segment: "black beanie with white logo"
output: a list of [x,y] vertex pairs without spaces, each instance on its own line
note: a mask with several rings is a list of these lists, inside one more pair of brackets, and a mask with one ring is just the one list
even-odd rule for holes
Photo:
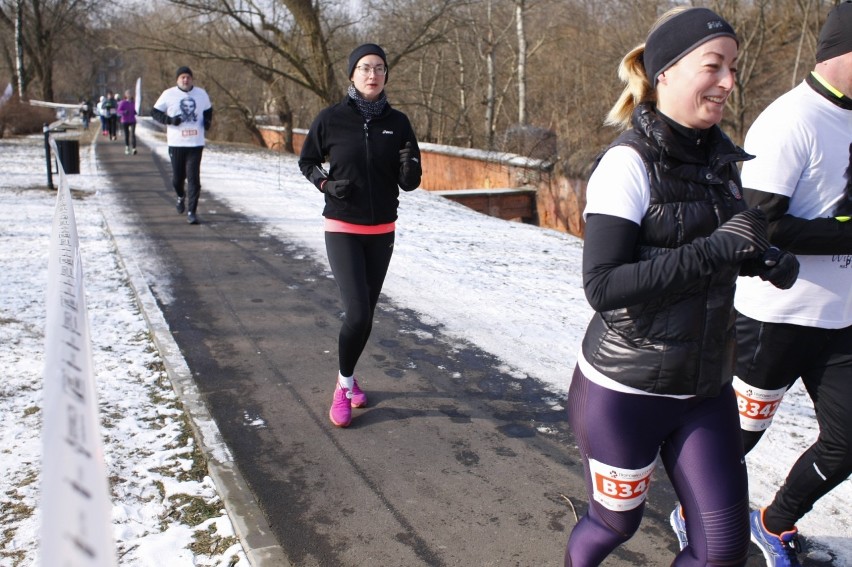
[[739,43],[733,27],[719,15],[707,8],[691,8],[676,14],[653,29],[646,40],[643,62],[649,82],[656,88],[658,76],[694,49],[712,39],[723,36],[730,37]]

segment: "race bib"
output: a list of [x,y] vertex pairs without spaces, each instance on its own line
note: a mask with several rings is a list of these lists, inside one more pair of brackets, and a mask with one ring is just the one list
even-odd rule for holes
[[590,458],[589,465],[593,483],[593,499],[608,509],[619,512],[631,510],[641,505],[644,501],[650,485],[650,479],[655,467],[654,462],[644,468],[636,470],[624,469],[607,465],[603,463]]
[[786,387],[775,390],[766,390],[752,387],[734,375],[733,384],[736,394],[741,427],[743,430],[755,432],[766,430],[771,424],[773,418],[780,405],[787,388]]

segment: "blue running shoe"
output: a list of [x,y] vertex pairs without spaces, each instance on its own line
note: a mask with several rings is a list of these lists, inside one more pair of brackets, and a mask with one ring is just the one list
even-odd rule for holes
[[751,539],[761,550],[765,558],[768,567],[802,567],[796,555],[802,550],[798,538],[798,530],[794,527],[790,530],[777,535],[766,530],[763,520],[765,509],[751,512],[750,519]]
[[688,540],[683,512],[681,505],[678,503],[670,516],[670,524],[678,540],[680,550],[683,550],[688,544]]

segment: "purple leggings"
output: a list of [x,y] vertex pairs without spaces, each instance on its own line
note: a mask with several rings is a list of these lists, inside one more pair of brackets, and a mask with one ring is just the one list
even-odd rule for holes
[[679,553],[672,566],[745,565],[749,547],[748,486],[735,396],[731,385],[726,386],[717,397],[679,399],[659,396],[630,394],[609,390],[590,381],[576,368],[569,392],[569,420],[583,457],[589,501],[589,510],[573,529],[568,541],[564,563],[566,567],[586,567],[600,564],[616,547],[630,539],[639,527],[644,511],[645,500],[631,509],[614,512],[593,498],[593,482],[589,459],[618,469],[639,470],[653,463],[659,454],[684,511],[689,545]]

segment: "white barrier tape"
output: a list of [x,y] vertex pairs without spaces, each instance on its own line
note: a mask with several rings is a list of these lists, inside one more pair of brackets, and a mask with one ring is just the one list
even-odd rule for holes
[[[43,404],[40,557],[42,566],[85,567],[113,567],[117,565],[116,547],[113,532],[107,473],[100,433],[96,387],[94,380],[89,325],[83,282],[83,273],[75,219],[68,182],[60,162],[58,170],[60,178],[50,244],[47,288]],[[58,155],[55,140],[49,139],[54,155]]]

